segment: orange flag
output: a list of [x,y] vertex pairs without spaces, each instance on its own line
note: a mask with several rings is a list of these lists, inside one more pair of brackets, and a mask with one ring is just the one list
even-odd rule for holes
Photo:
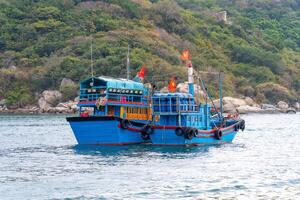
[[139,74],[137,74],[139,78],[144,78],[145,76],[145,68],[146,67],[142,66],[140,71],[137,73]]
[[190,60],[190,53],[188,49],[187,49],[183,51],[181,57],[181,58],[183,61],[187,61]]
[[172,78],[169,83],[168,88],[169,92],[173,92],[172,93],[176,92],[176,87],[177,89],[175,78]]

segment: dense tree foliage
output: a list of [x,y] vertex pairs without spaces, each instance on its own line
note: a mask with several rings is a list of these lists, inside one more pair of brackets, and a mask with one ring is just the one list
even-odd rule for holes
[[[263,101],[275,102],[280,99],[295,101],[300,95],[300,4],[298,0],[277,1],[271,0],[148,0],[107,0],[97,1],[75,0],[0,0],[0,98],[6,98],[12,105],[23,106],[29,103],[33,103],[40,92],[46,89],[59,89],[60,81],[65,77],[78,81],[90,75],[90,47],[93,42],[93,61],[96,74],[118,77],[125,77],[125,71],[127,46],[130,45],[131,67],[133,75],[142,65],[147,67],[147,81],[156,82],[158,86],[164,86],[167,82],[166,77],[177,75],[180,81],[184,81],[186,77],[186,69],[180,59],[180,52],[187,47],[191,50],[194,66],[198,70],[224,71],[226,75],[224,86],[226,95],[249,95]],[[224,22],[216,20],[215,14],[225,10],[228,14],[228,21]],[[66,88],[65,93],[72,98],[73,88]],[[204,78],[208,80],[214,80],[210,77]]]

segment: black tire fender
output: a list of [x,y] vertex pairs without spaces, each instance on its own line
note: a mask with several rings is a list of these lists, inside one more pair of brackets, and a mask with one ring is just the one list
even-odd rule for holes
[[220,140],[222,139],[223,134],[221,130],[219,129],[217,129],[214,134],[215,138],[215,139]]
[[175,134],[178,136],[183,136],[184,134],[184,130],[180,127],[179,127],[175,129]]
[[129,120],[125,119],[122,119],[120,123],[121,128],[124,129],[128,129],[129,125]]
[[194,130],[193,128],[187,128],[184,135],[185,139],[191,140],[195,135]]
[[153,135],[154,130],[152,126],[148,125],[145,125],[142,130],[141,132],[145,134],[151,135],[152,133]]
[[245,128],[245,121],[243,119],[240,124],[240,128],[243,132]]

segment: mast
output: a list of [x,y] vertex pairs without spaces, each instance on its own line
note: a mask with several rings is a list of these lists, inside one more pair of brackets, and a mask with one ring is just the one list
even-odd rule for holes
[[128,44],[127,58],[126,68],[127,74],[127,80],[130,80],[130,55],[129,46]]
[[220,105],[220,113],[221,119],[223,122],[223,112],[222,101],[223,97],[222,90],[222,75],[220,70],[219,75],[219,85],[218,83],[219,87],[219,91]]
[[93,78],[94,76],[93,61],[93,40],[91,39],[90,54],[90,60],[91,74]]

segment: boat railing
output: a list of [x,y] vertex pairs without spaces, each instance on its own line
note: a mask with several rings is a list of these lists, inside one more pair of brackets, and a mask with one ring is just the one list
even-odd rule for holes
[[81,88],[80,91],[80,101],[84,101],[86,100],[90,101],[94,101],[101,97],[104,97],[106,94],[106,87],[104,86],[95,86],[91,88]]
[[108,94],[107,97],[108,102],[122,104],[148,104],[150,99],[142,95],[129,94]]
[[194,100],[192,98],[168,97],[154,97],[152,98],[153,104],[153,112],[156,113],[170,113],[172,114],[182,112],[199,112],[199,105],[195,104]]
[[111,103],[122,104],[149,104],[149,101],[150,99],[142,95],[128,94],[115,94],[95,93],[91,93],[89,94],[81,94],[80,97],[80,101],[96,101],[100,99],[98,98],[102,98],[106,97],[107,102]]
[[186,104],[153,104],[153,112],[156,113],[171,113],[188,112],[197,112],[199,111],[199,107],[198,105]]
[[95,101],[101,97],[103,97],[106,95],[104,94],[81,94],[80,97],[80,101]]

